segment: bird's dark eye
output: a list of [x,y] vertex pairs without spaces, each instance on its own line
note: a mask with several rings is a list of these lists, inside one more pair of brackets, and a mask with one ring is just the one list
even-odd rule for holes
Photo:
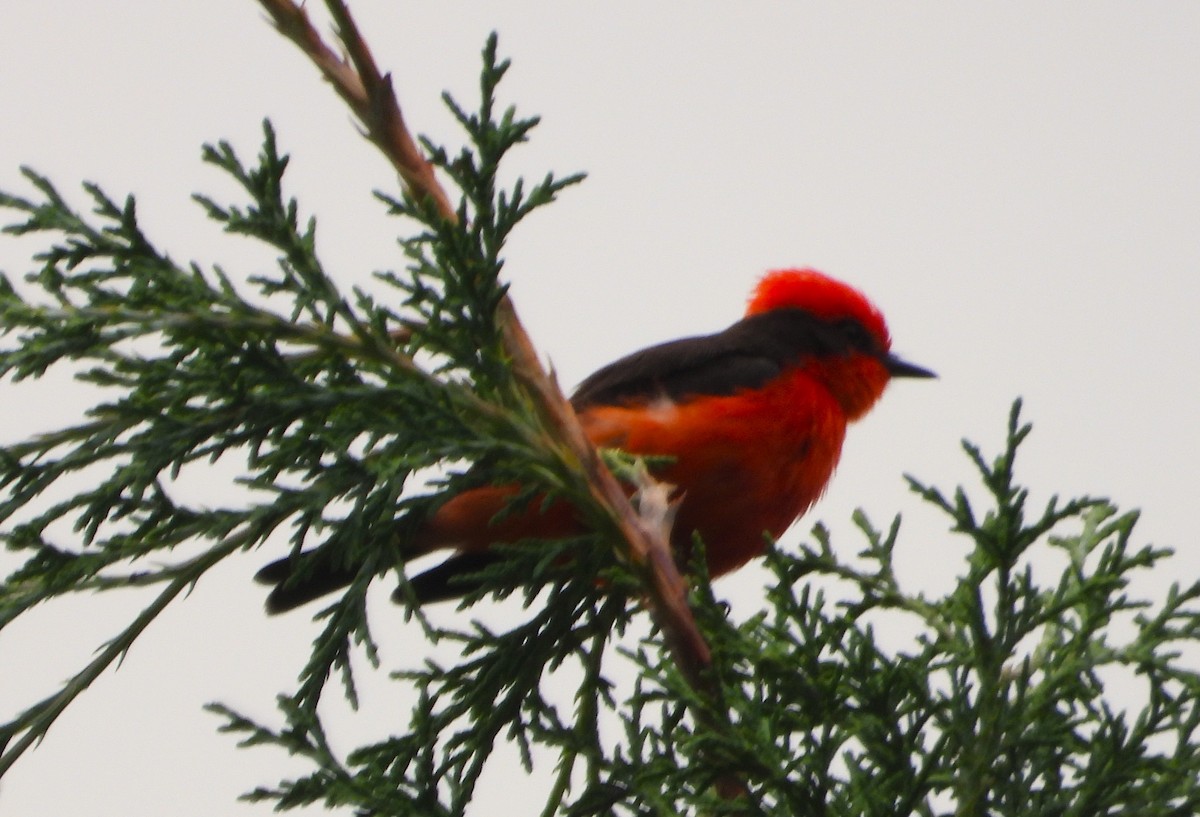
[[876,351],[878,345],[876,340],[862,324],[852,319],[846,319],[838,323],[837,327],[846,344],[846,348],[870,352]]

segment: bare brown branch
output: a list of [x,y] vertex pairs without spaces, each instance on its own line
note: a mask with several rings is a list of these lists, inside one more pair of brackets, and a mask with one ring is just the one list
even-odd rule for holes
[[445,191],[437,180],[432,166],[423,155],[406,127],[388,75],[381,74],[347,7],[339,0],[325,0],[337,27],[337,33],[349,56],[349,62],[327,45],[312,24],[305,9],[291,0],[257,0],[270,16],[278,31],[298,46],[313,62],[362,123],[365,136],[380,149],[391,162],[414,197],[431,201],[443,218],[456,223],[457,215]]
[[[542,364],[507,295],[499,304],[497,318],[516,378],[536,397],[537,406],[548,428],[582,466],[592,497],[608,511],[629,548],[629,558],[650,577],[650,609],[668,641],[676,661],[692,686],[713,700],[719,692],[705,671],[711,667],[711,652],[698,629],[687,601],[688,585],[678,570],[670,544],[670,530],[674,515],[665,491],[644,493],[645,513],[635,511],[626,489],[614,477],[584,433],[568,400]],[[347,55],[344,59],[324,43],[302,7],[289,0],[258,0],[270,15],[279,31],[303,49],[363,124],[366,136],[386,155],[414,196],[431,200],[445,219],[457,223],[457,214],[407,129],[388,75],[381,72],[343,0],[325,0]],[[729,777],[718,781],[718,790],[730,799],[746,792],[743,782]]]

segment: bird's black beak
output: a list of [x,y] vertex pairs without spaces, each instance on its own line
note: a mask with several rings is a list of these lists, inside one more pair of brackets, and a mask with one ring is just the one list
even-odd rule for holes
[[927,378],[935,378],[938,376],[931,371],[907,362],[891,354],[887,354],[883,359],[884,364],[892,377]]

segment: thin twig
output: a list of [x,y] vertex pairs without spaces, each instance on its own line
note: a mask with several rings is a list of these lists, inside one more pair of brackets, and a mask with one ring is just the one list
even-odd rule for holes
[[364,126],[364,136],[377,146],[391,162],[410,191],[419,198],[428,198],[447,221],[457,222],[457,215],[447,195],[435,177],[433,168],[423,155],[406,127],[388,75],[380,73],[346,6],[337,0],[325,0],[337,27],[337,34],[349,55],[349,59],[343,58],[327,45],[313,26],[304,8],[288,0],[259,0],[279,31],[304,51],[351,109]]
[[[122,632],[106,643],[93,660],[66,683],[62,690],[34,705],[8,723],[0,726],[0,778],[25,751],[40,741],[62,712],[115,661],[118,665],[140,635],[177,596],[195,585],[207,570],[233,552],[246,546],[251,537],[244,531],[227,538],[191,560],[162,572],[171,576],[170,583]],[[17,739],[9,746],[9,741],[18,735]]]

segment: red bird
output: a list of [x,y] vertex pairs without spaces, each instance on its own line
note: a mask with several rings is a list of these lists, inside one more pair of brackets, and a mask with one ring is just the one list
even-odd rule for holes
[[[667,455],[673,460],[655,474],[678,488],[681,496],[672,535],[674,547],[686,548],[696,532],[704,540],[710,574],[716,576],[732,571],[764,551],[764,534],[779,538],[822,494],[837,464],[848,423],[864,415],[876,403],[891,377],[934,377],[933,373],[894,357],[884,317],[858,290],[812,270],[788,269],[764,275],[752,295],[745,317],[719,333],[672,341],[636,352],[595,372],[580,385],[571,402],[591,443],[640,455]],[[537,502],[492,522],[518,492],[514,485],[471,489],[448,500],[424,523],[411,541],[411,557],[442,549],[458,551],[444,563],[410,580],[419,600],[432,601],[458,596],[467,589],[451,578],[477,569],[492,559],[491,544],[533,538],[558,538],[582,532],[573,510],[562,501],[544,508]],[[267,602],[272,613],[290,609],[348,583],[354,573],[309,565],[301,570],[297,559],[283,559],[264,568],[259,579],[276,585]]]

